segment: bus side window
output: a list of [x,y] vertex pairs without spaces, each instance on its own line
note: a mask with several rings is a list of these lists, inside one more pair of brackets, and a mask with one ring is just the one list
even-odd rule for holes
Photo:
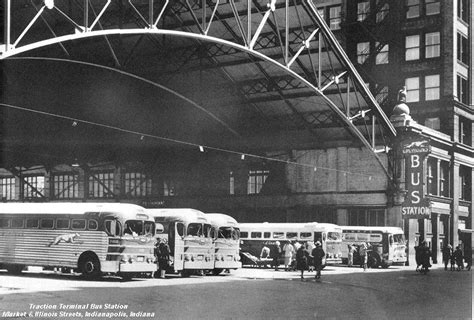
[[267,239],[271,238],[271,233],[269,232],[264,232],[264,234],[263,235],[265,239]]
[[248,238],[248,232],[244,231],[243,230],[240,234],[240,237],[244,239],[247,238]]
[[57,219],[56,224],[56,228],[59,229],[69,229],[70,224],[70,220],[68,219]]
[[27,219],[26,222],[26,228],[35,228],[35,229],[39,227],[39,220],[35,218],[30,218],[32,219]]
[[251,238],[262,238],[262,233],[260,232],[251,232]]
[[85,220],[83,219],[73,219],[72,222],[72,229],[75,230],[84,230],[85,228]]
[[24,220],[22,219],[15,218],[11,220],[11,228],[23,228],[24,226]]
[[53,229],[54,224],[54,220],[52,219],[41,219],[40,224],[40,228],[43,229]]
[[96,220],[88,220],[88,230],[97,230],[98,228],[98,224]]
[[10,225],[10,220],[7,218],[0,218],[0,228],[8,228]]
[[176,227],[178,235],[182,237],[184,237],[184,233],[185,227],[184,229],[184,224],[180,223],[177,223]]

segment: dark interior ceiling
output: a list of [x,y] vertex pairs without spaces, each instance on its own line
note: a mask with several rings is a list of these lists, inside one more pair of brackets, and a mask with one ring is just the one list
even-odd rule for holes
[[[242,44],[239,27],[246,24],[246,2],[235,2],[235,8],[227,3],[219,5],[206,38],[176,36],[171,34],[110,34],[65,41],[10,56],[1,61],[2,166],[67,163],[76,158],[86,162],[147,159],[168,152],[174,155],[196,149],[200,145],[215,149],[263,155],[268,150],[285,150],[331,146],[336,139],[341,143],[361,145],[329,107],[325,99],[317,95],[299,79],[265,59],[220,42],[209,41],[213,38]],[[53,9],[46,8],[18,44],[17,48],[46,39],[71,34],[74,28],[65,15],[76,21],[83,20],[85,1],[56,1]],[[112,0],[95,29],[145,28],[151,2],[155,20],[165,1],[134,1]],[[321,52],[307,48],[290,69],[312,83],[328,83],[341,67],[327,44],[322,44]],[[202,15],[201,3],[207,4],[207,22],[216,1],[171,1],[158,24],[158,28],[183,32],[196,33],[198,29],[193,13]],[[279,3],[264,27],[253,50],[281,63],[282,35],[278,22],[285,11],[284,2]],[[290,8],[289,49],[293,56],[316,27],[302,2],[296,0]],[[13,43],[46,2],[36,0],[14,0],[11,5],[11,35]],[[252,1],[252,30],[257,29],[266,9],[267,1]],[[367,107],[364,96],[354,90],[348,99],[352,107],[349,116]],[[347,99],[341,94],[341,87],[329,87],[325,94],[335,105],[343,105]],[[93,21],[107,1],[89,1],[89,21]],[[316,78],[317,64],[321,66],[321,78]],[[237,22],[233,9],[239,12],[241,24]]]

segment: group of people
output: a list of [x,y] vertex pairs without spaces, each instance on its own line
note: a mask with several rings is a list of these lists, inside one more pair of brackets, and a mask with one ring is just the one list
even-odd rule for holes
[[354,258],[358,253],[360,265],[364,270],[367,270],[368,264],[368,256],[369,244],[364,242],[358,245],[352,244],[348,244],[348,267],[352,267],[354,264]]
[[464,255],[460,246],[456,246],[455,251],[449,243],[442,249],[443,262],[445,267],[445,271],[449,270],[448,269],[448,264],[450,264],[450,270],[452,271],[456,270],[459,271],[463,270],[465,266],[463,262],[466,262],[466,269],[469,270],[471,269],[472,261],[472,252],[466,252],[466,255]]
[[318,241],[314,243],[310,242],[301,243],[296,241],[285,243],[282,248],[279,241],[276,241],[273,245],[265,246],[262,249],[260,255],[260,260],[270,259],[272,267],[277,271],[279,270],[279,263],[280,257],[283,257],[285,271],[298,270],[301,272],[301,279],[303,279],[304,270],[316,270],[315,278],[318,279],[321,277],[321,271],[324,264],[325,253],[320,242]]

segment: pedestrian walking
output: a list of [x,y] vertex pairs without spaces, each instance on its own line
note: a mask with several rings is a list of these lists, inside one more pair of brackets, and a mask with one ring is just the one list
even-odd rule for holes
[[367,253],[368,248],[366,243],[364,242],[360,245],[359,250],[359,254],[361,261],[360,260],[361,268],[362,266],[365,272],[367,268],[368,256],[368,251]]
[[430,249],[426,241],[423,241],[421,244],[421,261],[422,265],[421,272],[425,274],[428,272],[429,272],[429,267],[431,267],[430,259],[432,254]]
[[319,241],[315,242],[315,247],[312,251],[311,255],[313,260],[313,264],[316,271],[315,279],[320,279],[321,275],[321,271],[324,263],[323,262],[325,255],[325,253]]
[[421,265],[422,267],[422,249],[421,242],[420,244],[414,247],[415,251],[415,252],[416,270],[414,271],[419,272],[420,270]]
[[281,247],[280,246],[280,242],[278,241],[276,241],[271,251],[270,252],[271,257],[273,260],[273,265],[275,269],[275,271],[278,271],[279,265],[279,261],[282,251]]
[[170,249],[166,239],[162,239],[159,244],[158,249],[158,267],[160,275],[158,276],[161,278],[165,278],[166,271],[168,268],[170,264]]
[[463,254],[461,249],[458,245],[453,253],[454,257],[457,267],[457,271],[462,271],[460,270],[464,269],[463,260]]
[[304,278],[304,271],[308,269],[309,252],[308,251],[306,247],[306,245],[301,245],[297,251],[296,254],[296,269],[301,271],[301,280],[305,279]]
[[353,244],[348,244],[348,267],[352,267],[353,265],[354,252],[357,250]]
[[292,259],[294,254],[295,254],[295,250],[291,242],[287,242],[284,246],[283,249],[284,257],[284,261],[285,271],[288,271],[291,264]]
[[444,246],[442,252],[442,257],[444,265],[444,270],[447,271],[450,260],[452,253],[452,246],[449,244],[448,244]]

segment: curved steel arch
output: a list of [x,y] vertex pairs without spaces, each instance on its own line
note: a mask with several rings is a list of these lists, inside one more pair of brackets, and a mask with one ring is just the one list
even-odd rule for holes
[[[250,29],[250,14],[248,18],[249,23],[247,36],[241,23],[237,23],[241,33],[243,45],[227,40],[208,35],[209,30],[219,1],[217,1],[212,15],[208,23],[207,27],[201,26],[188,3],[189,9],[193,16],[200,33],[162,29],[156,29],[159,18],[155,21],[150,21],[147,28],[92,30],[92,28],[84,27],[81,32],[52,38],[17,47],[11,46],[8,38],[4,51],[0,55],[0,60],[43,47],[64,42],[101,36],[118,35],[164,35],[187,38],[224,45],[246,53],[254,57],[267,62],[294,78],[297,79],[318,96],[323,98],[327,105],[349,129],[373,154],[390,179],[392,179],[384,163],[375,150],[375,133],[372,134],[373,141],[369,141],[353,122],[349,112],[345,113],[331,100],[325,95],[324,90],[329,86],[335,83],[344,73],[348,73],[355,78],[355,82],[363,92],[363,96],[369,97],[369,105],[381,120],[381,125],[388,130],[389,134],[393,136],[397,133],[366,87],[355,69],[352,65],[342,49],[338,44],[329,28],[317,13],[317,10],[311,0],[305,0],[300,3],[307,4],[312,19],[316,25],[311,35],[306,39],[298,52],[289,59],[289,47],[287,42],[284,54],[284,64],[256,50],[255,46],[264,26],[272,13],[276,10],[276,0],[270,0],[269,4],[257,29],[253,35]],[[321,88],[321,83],[317,86],[303,76],[291,69],[291,65],[298,59],[300,52],[309,47],[309,42],[319,33],[328,39],[331,47],[335,51],[338,58],[342,60],[341,64],[347,69],[341,74],[333,76],[333,80]],[[44,10],[47,5],[44,5],[31,22],[30,26]],[[28,26],[14,44],[17,44],[29,27]],[[97,23],[105,8],[94,22],[93,26]],[[286,21],[285,32],[289,30],[288,21]],[[287,0],[284,8],[288,10],[289,2]],[[231,5],[234,10],[236,6],[232,0]],[[122,71],[111,67],[110,70]],[[80,26],[73,22],[78,30]],[[142,80],[153,83],[143,77]],[[235,9],[233,15],[238,15]],[[365,113],[361,113],[363,118]],[[248,4],[250,9],[250,0]]]

